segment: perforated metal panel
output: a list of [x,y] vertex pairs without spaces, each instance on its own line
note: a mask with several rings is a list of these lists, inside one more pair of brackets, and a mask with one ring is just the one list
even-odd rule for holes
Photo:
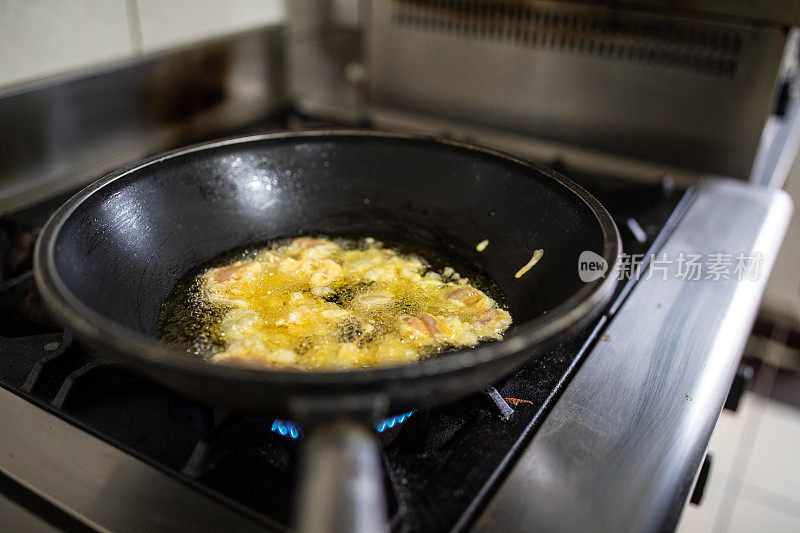
[[546,5],[506,1],[428,0],[401,0],[393,3],[392,22],[403,27],[428,31],[436,31],[465,37],[499,41],[516,46],[547,49],[626,61],[652,63],[727,75],[735,75],[744,38],[742,28],[701,22],[648,16],[641,14],[598,9],[577,9],[573,6]]
[[635,11],[571,2],[532,0],[392,0],[371,3],[367,43],[372,100],[379,105],[421,112],[509,130],[690,169],[746,178],[750,172],[768,112],[787,33],[781,27],[729,22],[725,19],[689,18],[662,11]]

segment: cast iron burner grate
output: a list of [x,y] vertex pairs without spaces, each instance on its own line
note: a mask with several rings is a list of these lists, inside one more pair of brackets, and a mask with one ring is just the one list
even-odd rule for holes
[[[268,527],[285,528],[291,522],[301,440],[302,429],[286,421],[239,415],[177,396],[115,363],[74,343],[71,334],[56,327],[44,311],[30,271],[30,247],[40,226],[62,199],[58,199],[0,219],[0,250],[3,268],[0,274],[0,385],[96,436],[183,480],[189,485],[218,494],[222,500],[247,509]],[[602,330],[632,285],[620,285],[616,301],[596,323],[565,338],[545,355],[534,360],[494,387],[451,405],[430,411],[400,414],[375,430],[383,445],[387,498],[390,503],[392,529],[404,531],[447,531],[465,528],[540,424],[594,342],[603,342]],[[572,172],[573,177],[584,182],[611,210],[623,234],[623,243],[627,253],[643,253],[658,247],[680,215],[682,192],[671,189],[668,180],[650,187],[606,180],[596,182]]]

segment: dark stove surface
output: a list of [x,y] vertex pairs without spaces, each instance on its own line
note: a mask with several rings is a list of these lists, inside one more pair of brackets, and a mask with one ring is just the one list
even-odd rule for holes
[[[30,270],[30,253],[38,229],[64,198],[58,198],[0,219],[0,385],[56,414],[88,432],[200,488],[246,508],[266,524],[280,528],[289,525],[303,431],[289,422],[239,415],[179,397],[98,354],[90,354],[50,320],[40,301]],[[556,347],[488,390],[443,408],[388,420],[376,428],[383,443],[387,493],[394,530],[446,531],[465,527],[492,488],[512,464],[517,453],[526,444],[594,342],[602,342],[602,329],[631,287],[621,283],[615,301],[597,322],[561,341]],[[612,213],[623,236],[623,247],[627,254],[643,254],[658,248],[680,214],[679,202],[685,193],[672,187],[669,179],[650,186],[572,172],[562,166],[558,169],[590,189]],[[309,125],[298,117],[289,117],[285,124]]]

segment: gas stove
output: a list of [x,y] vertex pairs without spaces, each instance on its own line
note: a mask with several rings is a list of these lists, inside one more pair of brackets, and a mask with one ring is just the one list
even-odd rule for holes
[[[755,304],[735,320],[728,315],[734,300],[759,295],[762,285],[694,284],[682,303],[667,296],[686,288],[629,277],[600,318],[581,331],[572,332],[549,351],[480,393],[439,409],[398,414],[375,425],[382,444],[392,531],[442,531],[523,527],[527,523],[580,526],[585,515],[569,514],[583,488],[597,488],[596,505],[608,505],[608,526],[633,523],[668,527],[677,520],[727,390],[738,353],[722,350],[715,339],[732,329],[744,340]],[[291,421],[254,417],[191,401],[153,384],[100,353],[91,353],[49,319],[32,279],[30,255],[39,228],[65,197],[58,197],[0,218],[3,268],[0,297],[0,501],[33,524],[118,530],[162,528],[199,530],[223,527],[288,529],[292,522],[303,428]],[[750,251],[754,246],[772,261],[788,211],[780,196],[727,182],[709,182],[688,190],[677,187],[669,177],[650,184],[579,172],[557,161],[544,161],[588,188],[609,210],[620,228],[625,252],[636,260],[629,267],[642,273],[654,257],[671,246]],[[668,460],[675,447],[663,439],[679,439],[682,432],[691,446],[673,465],[680,475],[660,485],[646,514],[626,515],[628,502],[617,502],[613,477],[596,477],[602,471],[641,469],[639,477],[626,479],[625,490],[649,489],[650,463],[625,463],[661,451]],[[717,232],[704,241],[694,218],[716,214],[723,226],[733,208],[753,219],[747,229]],[[706,354],[666,334],[678,327],[707,329]],[[682,384],[679,408],[696,407],[692,413],[676,413],[673,398],[665,399],[647,388],[673,386],[676,379]],[[279,124],[258,124],[244,132],[319,124],[291,114]],[[637,365],[662,371],[641,381],[615,365]],[[653,296],[650,289],[668,292],[658,308],[641,309]],[[685,319],[687,301],[710,316]],[[648,338],[668,343],[668,347],[648,347]],[[702,369],[713,363],[718,373],[711,378]],[[659,435],[658,423],[670,428],[670,436]],[[661,439],[661,447],[651,448],[650,437]],[[704,390],[688,383],[703,378]],[[648,419],[648,408],[662,418]],[[688,349],[694,360],[680,358]]]

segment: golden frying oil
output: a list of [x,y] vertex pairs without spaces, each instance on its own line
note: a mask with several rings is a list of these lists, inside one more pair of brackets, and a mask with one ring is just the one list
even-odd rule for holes
[[437,271],[419,256],[388,248],[373,239],[354,240],[301,238],[230,256],[211,267],[194,272],[179,282],[163,309],[160,324],[162,339],[216,363],[272,368],[290,367],[312,370],[359,368],[406,363],[451,349],[475,345],[479,342],[501,338],[512,317],[487,295],[448,266]]

